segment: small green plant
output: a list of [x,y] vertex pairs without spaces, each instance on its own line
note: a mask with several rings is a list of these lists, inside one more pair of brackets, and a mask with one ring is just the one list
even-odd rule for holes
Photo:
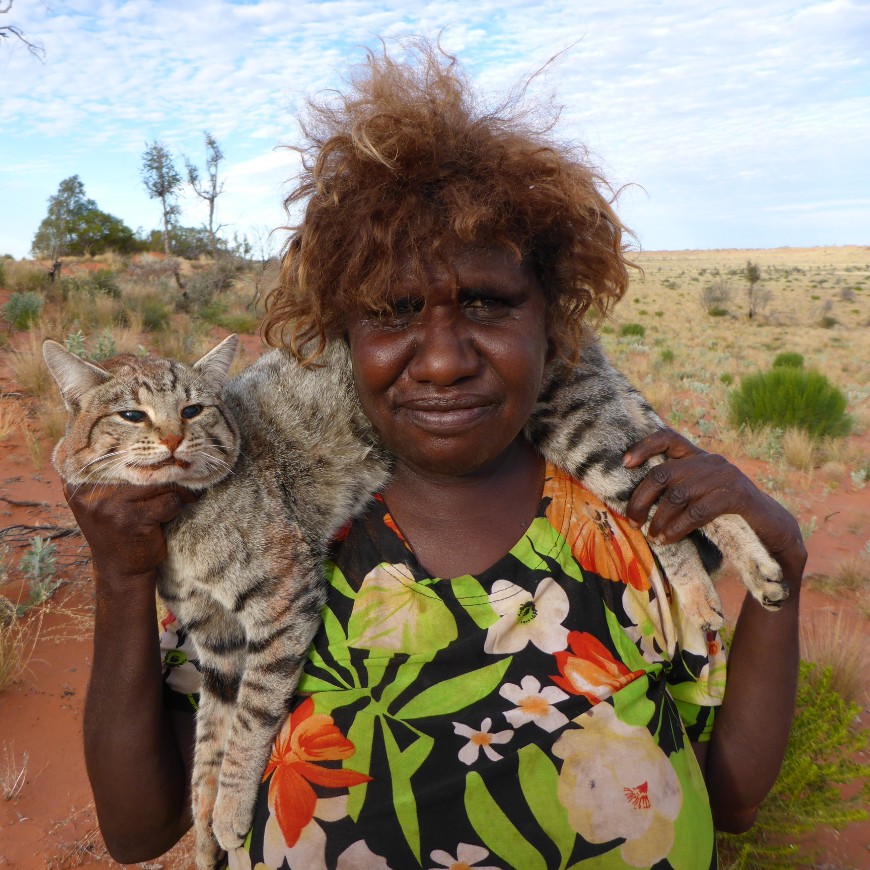
[[664,364],[669,364],[674,362],[675,355],[672,349],[668,348],[665,348],[660,351],[659,357],[660,361]]
[[3,307],[3,316],[16,330],[25,330],[40,317],[43,306],[43,299],[37,293],[30,291],[13,293],[8,302]]
[[719,381],[726,385],[731,385],[734,379],[732,375],[726,372],[719,375]]
[[845,413],[846,397],[824,375],[814,370],[781,367],[743,377],[739,387],[730,394],[730,411],[732,424],[738,427],[756,428],[770,426],[780,429],[801,428],[813,437],[842,437],[851,430],[851,418]]
[[80,329],[75,332],[67,335],[64,340],[64,344],[67,350],[74,354],[81,356],[85,355],[85,337]]
[[98,336],[89,357],[95,361],[100,361],[108,358],[116,354],[116,347],[114,338],[110,332],[105,331]]
[[115,273],[111,270],[105,268],[94,273],[89,280],[89,284],[95,293],[100,293],[116,299],[120,298],[121,294],[121,290],[117,283]]
[[5,288],[7,280],[5,268],[5,265],[1,259],[0,262],[0,288]]
[[710,307],[707,312],[709,316],[714,317],[723,317],[728,315],[727,309],[719,307]]
[[834,326],[838,325],[837,319],[829,315],[823,315],[818,322],[818,326],[822,328],[829,329],[833,328]]
[[783,367],[790,368],[797,368],[799,369],[804,367],[804,357],[800,353],[794,352],[782,352],[777,355],[772,364],[773,368],[779,368]]
[[20,562],[19,569],[28,582],[28,595],[26,599],[15,606],[15,616],[20,617],[51,598],[62,582],[54,579],[56,568],[56,547],[50,540],[35,536]]
[[645,337],[645,328],[642,324],[634,323],[624,324],[620,329],[620,336],[625,337]]
[[[858,760],[866,748],[870,732],[855,725],[860,705],[844,701],[831,686],[831,670],[801,661],[795,715],[781,772],[771,792],[762,804],[754,828],[742,835],[719,834],[718,844],[724,870],[762,870],[811,865],[816,855],[810,847],[799,847],[793,840],[802,834],[825,826],[841,830],[847,823],[867,819],[866,803],[870,797],[869,764]],[[853,784],[853,789],[842,791],[839,786]]]

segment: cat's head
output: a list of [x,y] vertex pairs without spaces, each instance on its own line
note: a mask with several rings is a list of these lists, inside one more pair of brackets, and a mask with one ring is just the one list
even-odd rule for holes
[[220,395],[238,346],[238,336],[231,335],[190,367],[168,359],[123,354],[96,364],[81,359],[50,339],[43,344],[43,357],[63,396],[69,415],[66,433],[54,450],[53,462],[60,476],[69,483],[129,483],[137,485],[176,483],[195,490],[209,487],[229,474],[238,455],[240,434]]

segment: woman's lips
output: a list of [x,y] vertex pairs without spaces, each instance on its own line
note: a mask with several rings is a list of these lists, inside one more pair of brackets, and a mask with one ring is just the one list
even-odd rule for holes
[[447,434],[464,430],[475,424],[489,412],[492,404],[479,397],[470,398],[466,397],[459,399],[432,399],[408,401],[401,404],[400,409],[414,424],[425,430]]

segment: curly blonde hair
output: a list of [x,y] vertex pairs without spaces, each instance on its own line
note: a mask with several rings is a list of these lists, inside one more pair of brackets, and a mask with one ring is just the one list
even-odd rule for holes
[[304,216],[284,246],[279,284],[268,297],[263,332],[270,345],[287,345],[297,357],[310,362],[318,356],[327,339],[342,335],[347,313],[383,310],[391,297],[411,280],[423,282],[426,263],[444,246],[455,242],[504,246],[532,265],[546,294],[549,335],[554,350],[568,360],[576,358],[585,314],[593,307],[602,315],[626,292],[630,266],[622,241],[626,230],[612,209],[613,190],[590,163],[584,150],[551,140],[552,122],[534,130],[519,95],[493,111],[484,111],[454,58],[426,41],[415,41],[408,62],[372,52],[351,78],[347,91],[309,105],[303,125],[302,168],[297,185],[284,202],[288,213],[298,203],[305,203]]

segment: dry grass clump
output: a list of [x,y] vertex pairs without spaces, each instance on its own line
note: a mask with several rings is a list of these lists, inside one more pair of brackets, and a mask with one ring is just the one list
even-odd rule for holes
[[36,328],[29,333],[19,348],[12,351],[10,355],[10,363],[18,385],[26,392],[33,396],[42,398],[51,394],[54,383],[44,362],[41,349],[43,341],[47,337],[42,328]]
[[870,662],[866,637],[866,626],[859,620],[844,618],[842,612],[836,613],[827,611],[815,615],[802,625],[800,638],[801,656],[804,660],[832,669],[832,689],[846,700],[862,704],[866,701],[867,692],[865,688],[866,675]]
[[25,637],[25,630],[18,618],[12,618],[4,621],[3,612],[8,612],[8,599],[0,596],[0,642],[0,693],[17,681],[26,666]]
[[20,413],[13,400],[3,399],[0,402],[0,440],[4,440],[12,434],[17,428],[19,424]]
[[27,751],[23,752],[19,760],[14,749],[14,744],[10,745],[4,743],[2,757],[0,757],[0,793],[5,801],[14,800],[19,796],[26,782],[29,755]]
[[855,553],[840,560],[835,567],[830,577],[830,584],[837,589],[846,589],[854,592],[858,592],[870,585],[870,558],[862,553]]
[[809,471],[814,467],[816,456],[816,448],[814,439],[802,429],[792,428],[784,432],[782,438],[782,452],[784,460],[790,467],[803,471]]

